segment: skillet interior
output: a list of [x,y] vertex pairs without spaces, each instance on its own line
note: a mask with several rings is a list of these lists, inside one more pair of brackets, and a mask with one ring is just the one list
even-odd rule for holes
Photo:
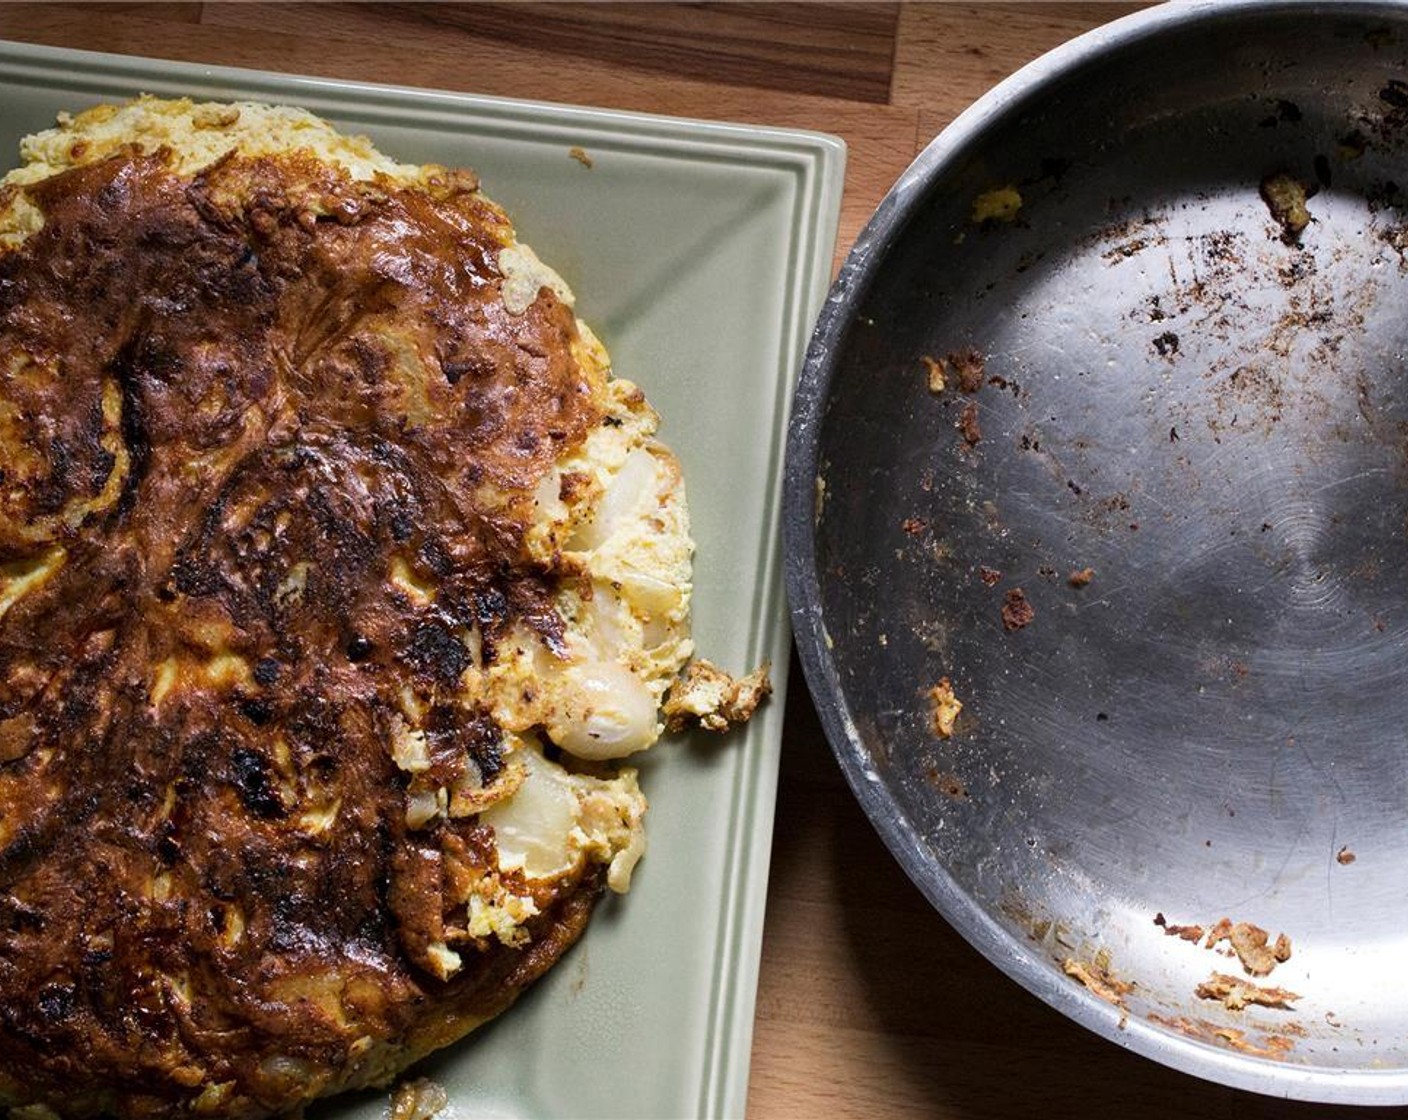
[[[801,657],[830,738],[858,796],[903,865],[952,923],[1012,976],[1078,1020],[1161,1061],[1234,1085],[1316,1100],[1408,1101],[1408,730],[1408,379],[1408,167],[1408,10],[1389,6],[1225,4],[1133,17],[1038,62],[978,104],[920,157],[867,229],[823,312],[796,403],[788,465],[788,576]],[[1248,921],[1291,937],[1294,955],[1265,981],[1301,994],[1291,1010],[1228,1011],[1193,992],[1214,971],[1243,976],[1238,962],[1163,932],[1155,914],[1174,922]],[[1311,186],[1311,225],[1290,245],[1258,192],[1264,177],[1281,171]],[[929,392],[924,361],[971,346],[985,356],[987,383],[974,394]],[[1061,973],[1065,960],[1103,963],[1134,988],[1116,1008]],[[953,739],[934,735],[926,691],[946,675],[965,706]],[[1023,198],[1015,221],[973,222],[975,198],[1011,184]],[[1006,631],[999,610],[1016,587],[1036,610],[1030,626]],[[971,402],[983,437],[971,447],[957,423]],[[1076,589],[1067,575],[1089,566],[1095,578]],[[1240,1047],[1213,1031],[1242,1030]],[[990,588],[979,568],[1003,573]]]

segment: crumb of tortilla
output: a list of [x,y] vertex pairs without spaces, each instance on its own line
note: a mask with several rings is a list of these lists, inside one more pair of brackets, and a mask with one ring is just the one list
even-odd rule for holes
[[1265,1035],[1265,1046],[1258,1046],[1247,1040],[1245,1032],[1237,1028],[1219,1027],[1213,1030],[1214,1036],[1224,1041],[1232,1048],[1252,1056],[1281,1061],[1295,1045],[1292,1039],[1278,1035]]
[[747,721],[772,690],[769,674],[770,662],[765,662],[752,672],[736,679],[706,660],[699,659],[690,663],[683,675],[672,684],[666,696],[662,709],[667,729],[674,733],[694,724],[711,731],[720,732]]
[[1006,593],[1001,611],[1001,617],[1004,629],[1010,632],[1019,630],[1030,624],[1035,619],[1035,613],[1022,588],[1013,588]]
[[1201,941],[1204,933],[1204,927],[1196,924],[1184,925],[1168,923],[1161,911],[1154,917],[1154,923],[1162,928],[1167,936],[1175,936],[1187,941],[1196,942]]
[[1263,987],[1242,979],[1215,971],[1208,980],[1198,985],[1194,993],[1200,999],[1220,1001],[1229,1011],[1239,1011],[1252,1004],[1277,1009],[1289,1010],[1292,1002],[1301,998],[1298,994],[1278,987]]
[[1306,186],[1285,172],[1263,178],[1259,190],[1273,218],[1282,227],[1282,240],[1288,244],[1297,244],[1301,234],[1310,221],[1310,215],[1306,206],[1307,196]]
[[973,223],[996,222],[1010,223],[1015,220],[1023,204],[1022,196],[1014,186],[1008,185],[983,192],[975,198],[971,208],[970,219]]
[[985,358],[975,347],[969,346],[963,349],[951,352],[943,360],[946,369],[952,370],[958,379],[958,387],[963,393],[971,395],[980,391],[985,383]]
[[1281,932],[1271,944],[1267,931],[1251,923],[1243,922],[1233,923],[1225,917],[1217,922],[1208,933],[1204,947],[1212,949],[1226,939],[1248,974],[1255,976],[1267,976],[1277,965],[1290,959],[1292,952],[1290,937]]
[[1135,983],[1119,979],[1112,974],[1107,963],[1103,963],[1099,960],[1087,963],[1068,957],[1061,962],[1064,973],[1077,980],[1099,998],[1113,1005],[1124,1008],[1124,998],[1135,988]]
[[970,401],[963,409],[957,425],[965,442],[971,447],[980,442],[982,438],[982,434],[978,418],[976,405]]
[[1258,1046],[1248,1041],[1245,1032],[1237,1028],[1221,1026],[1200,1018],[1194,1020],[1183,1016],[1167,1017],[1152,1011],[1145,1017],[1150,1021],[1175,1030],[1192,1038],[1208,1042],[1221,1042],[1233,1049],[1255,1056],[1281,1061],[1294,1046],[1292,1039],[1279,1035],[1269,1034],[1265,1036],[1265,1046]]
[[945,676],[928,692],[933,704],[933,725],[936,733],[940,738],[949,739],[953,734],[956,720],[963,707],[962,702],[955,695],[949,678]]
[[574,146],[569,149],[568,153],[569,157],[577,161],[585,168],[590,169],[594,166],[594,162],[591,156],[587,153],[585,149],[579,146]]
[[927,369],[927,385],[930,392],[937,395],[943,393],[947,386],[945,365],[941,359],[937,359],[925,354],[922,359]]

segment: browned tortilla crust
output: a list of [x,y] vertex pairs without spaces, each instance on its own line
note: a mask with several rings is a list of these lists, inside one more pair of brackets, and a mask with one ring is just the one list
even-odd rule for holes
[[[421,190],[354,182],[312,158],[227,159],[190,181],[169,173],[165,156],[126,153],[30,187],[45,226],[0,261],[0,353],[24,357],[0,376],[0,395],[24,421],[0,432],[0,492],[0,559],[12,565],[61,546],[63,567],[0,619],[0,1099],[45,1100],[66,1115],[177,1113],[199,1099],[222,1115],[262,1116],[389,1071],[500,1010],[577,936],[599,886],[597,876],[536,891],[531,944],[514,950],[454,928],[470,881],[495,865],[488,832],[471,817],[412,832],[405,823],[407,779],[391,762],[386,742],[402,688],[421,696],[432,765],[410,788],[434,787],[499,769],[498,730],[486,710],[451,699],[469,654],[459,637],[477,623],[492,658],[495,637],[519,619],[556,645],[562,629],[549,597],[564,573],[529,560],[523,544],[534,488],[556,458],[602,420],[590,376],[572,356],[573,313],[546,289],[521,317],[504,309],[496,256],[508,223],[463,174]],[[444,940],[464,956],[464,970],[447,984],[431,975],[428,947]],[[393,556],[436,593],[428,605],[387,582]],[[162,663],[181,666],[166,696],[152,696]],[[303,814],[333,809],[334,822],[320,833]],[[245,668],[210,669],[227,652]],[[503,876],[513,891],[534,894],[516,875]]]

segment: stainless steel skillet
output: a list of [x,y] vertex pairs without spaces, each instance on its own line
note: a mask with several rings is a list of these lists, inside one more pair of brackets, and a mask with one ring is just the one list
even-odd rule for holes
[[[1115,23],[1042,58],[993,91],[938,137],[894,187],[858,241],[821,315],[794,404],[786,483],[787,577],[801,659],[830,740],[857,797],[904,868],[948,920],[1005,972],[1074,1019],[1134,1050],[1199,1076],[1280,1096],[1364,1103],[1408,1102],[1408,155],[1408,8],[1400,4],[1216,3],[1164,7]],[[1204,946],[1221,918],[1289,939],[1289,958],[1251,976],[1227,940]],[[1234,1011],[1217,975],[1299,997]],[[949,739],[936,732],[931,690],[946,677],[964,708]],[[982,359],[981,387],[957,385],[970,349]],[[1300,186],[1310,221],[1300,231],[1285,202]],[[1168,930],[1203,925],[1196,942]]]

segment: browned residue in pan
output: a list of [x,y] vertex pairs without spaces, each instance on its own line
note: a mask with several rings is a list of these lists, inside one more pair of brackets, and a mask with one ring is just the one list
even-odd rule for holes
[[1203,947],[1216,948],[1223,940],[1227,941],[1247,973],[1254,976],[1267,976],[1277,965],[1290,959],[1292,953],[1291,940],[1285,933],[1278,934],[1273,943],[1266,930],[1251,923],[1243,922],[1234,923],[1224,916],[1209,931]]
[[956,775],[950,772],[931,769],[926,775],[931,784],[945,797],[955,801],[962,801],[969,799],[969,792],[964,782]]
[[963,393],[971,395],[980,391],[983,386],[985,378],[985,361],[983,355],[971,346],[946,355],[945,360],[957,379],[959,388]]
[[[1103,950],[1093,961],[1085,962],[1068,956],[1061,961],[1063,972],[1079,982],[1100,999],[1127,1012],[1125,998],[1137,987],[1134,982],[1121,979],[1113,974],[1106,954]],[[1125,1021],[1122,1016],[1120,1023],[1122,1029]]]
[[1261,986],[1223,973],[1214,972],[1208,980],[1198,985],[1194,993],[1199,999],[1219,1001],[1230,1011],[1241,1011],[1251,1004],[1276,1009],[1289,1010],[1291,1003],[1301,998],[1298,994],[1281,988]]
[[1154,924],[1162,928],[1167,936],[1174,936],[1183,940],[1196,943],[1202,940],[1205,931],[1203,926],[1195,924],[1184,925],[1169,923],[1161,912],[1154,917]]
[[1284,1034],[1263,1033],[1259,1042],[1249,1040],[1247,1032],[1241,1029],[1217,1025],[1205,1019],[1192,1019],[1183,1016],[1171,1017],[1151,1012],[1145,1017],[1150,1021],[1200,1041],[1219,1044],[1248,1055],[1282,1061],[1295,1046],[1294,1040]]
[[1034,620],[1035,613],[1022,588],[1013,588],[1006,593],[1001,610],[1001,618],[1005,630],[1013,632],[1024,628]]
[[978,418],[976,405],[971,402],[965,406],[960,415],[957,426],[966,444],[971,447],[976,445],[983,438]]

